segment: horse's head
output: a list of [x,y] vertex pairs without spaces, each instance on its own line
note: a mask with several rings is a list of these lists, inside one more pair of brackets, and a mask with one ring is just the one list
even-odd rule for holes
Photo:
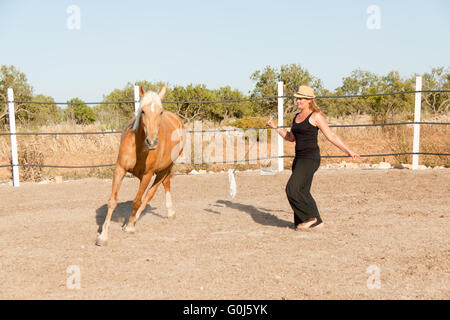
[[144,144],[149,150],[153,150],[157,148],[158,142],[158,133],[161,121],[161,116],[164,111],[161,101],[167,91],[165,85],[158,94],[149,90],[146,94],[140,86],[140,107],[137,112],[136,118],[132,129],[135,133],[138,129],[141,125],[143,130],[144,136]]

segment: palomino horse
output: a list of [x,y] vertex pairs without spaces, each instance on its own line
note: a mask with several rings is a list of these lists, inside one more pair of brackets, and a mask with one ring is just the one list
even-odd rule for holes
[[[108,204],[108,210],[101,234],[97,237],[96,244],[101,246],[107,244],[109,226],[112,214],[117,204],[117,196],[120,185],[127,171],[140,179],[139,189],[132,205],[132,212],[128,222],[122,229],[127,232],[133,233],[135,229],[135,224],[146,205],[153,197],[158,187],[162,183],[165,190],[166,204],[169,219],[175,217],[170,192],[170,173],[175,161],[182,152],[184,145],[184,127],[180,118],[173,113],[163,109],[161,101],[167,89],[163,87],[159,94],[150,91],[145,93],[140,86],[140,107],[136,115],[128,124],[122,134],[119,152],[115,167],[112,186],[112,192]],[[156,174],[153,184],[147,191],[142,202],[142,197],[154,174]]]

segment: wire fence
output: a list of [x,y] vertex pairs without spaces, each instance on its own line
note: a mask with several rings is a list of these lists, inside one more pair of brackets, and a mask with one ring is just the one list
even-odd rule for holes
[[[123,131],[111,131],[83,132],[17,132],[13,133],[7,132],[0,132],[0,136],[41,136],[45,135],[49,136],[72,135],[98,135],[119,134]],[[427,93],[445,93],[450,92],[450,90],[416,90],[414,91],[408,91],[384,93],[352,95],[338,96],[334,95],[324,96],[316,96],[316,99],[364,98],[404,94]],[[419,122],[395,122],[389,123],[359,124],[329,125],[330,127],[335,128],[368,127],[403,126],[404,125],[440,125],[445,126],[450,125],[448,122]],[[290,95],[288,96],[272,96],[260,98],[235,99],[231,100],[189,101],[164,101],[165,104],[180,104],[184,103],[195,104],[232,103],[250,101],[259,101],[284,98],[296,98]],[[22,101],[18,101],[0,101],[0,103],[5,103],[12,102],[20,104],[41,104],[64,105],[73,105],[82,104],[89,105],[114,104],[137,103],[133,100],[115,101],[91,102],[54,102]],[[285,158],[294,158],[294,155],[280,155],[278,156],[264,157],[253,159],[247,159],[227,161],[191,162],[175,162],[178,164],[203,165],[224,164],[235,164],[266,160]],[[0,165],[0,168],[9,167],[32,167],[51,168],[74,169],[96,168],[109,167],[114,166],[114,163],[107,164],[76,166],[36,164],[16,164]],[[445,156],[450,156],[450,153],[405,152],[403,153],[370,154],[360,155],[362,157],[382,157],[393,156],[416,155]],[[196,130],[186,130],[186,133],[202,133],[225,132],[241,132],[245,130],[255,130],[272,129],[268,127],[256,127],[252,128],[218,129]],[[347,158],[350,156],[338,155],[324,155],[320,158]],[[290,128],[290,126],[278,126],[282,128]]]
[[[175,162],[175,164],[182,165],[204,165],[237,164],[243,163],[277,159],[294,158],[294,155],[285,155],[283,156],[259,157],[257,158],[240,160],[220,161],[194,162]],[[46,168],[69,169],[82,169],[97,168],[112,167],[116,165],[114,162],[110,164],[91,165],[83,166],[50,165],[36,164],[0,165],[0,168],[11,167],[15,166],[20,167],[35,167]],[[361,158],[367,157],[380,157],[393,156],[416,155],[443,156],[450,156],[450,153],[437,153],[417,152],[419,153],[411,152],[406,152],[404,153],[396,153],[376,154],[372,154],[360,155]],[[325,155],[320,158],[348,158],[351,156],[339,155]]]
[[[192,101],[188,100],[174,101],[164,101],[165,104],[204,104],[227,103],[233,103],[254,101],[275,100],[273,99],[287,98],[285,99],[296,98],[292,95],[285,95],[281,96],[272,96],[251,98],[216,100],[202,100]],[[406,94],[425,93],[449,93],[450,90],[419,90],[415,91],[402,91],[386,93],[363,94],[347,95],[319,95],[314,98],[316,99],[331,99],[354,98],[364,98],[385,96]],[[5,103],[12,102],[20,104],[37,104],[60,105],[86,105],[119,104],[134,103],[139,102],[134,100],[112,101],[90,102],[55,102],[23,101],[19,100],[13,101],[8,101],[2,100],[0,103]]]
[[[0,136],[9,136],[13,135],[20,136],[28,136],[33,135],[37,136],[44,135],[54,136],[63,135],[91,135],[114,134],[122,134],[122,131],[116,131],[105,131],[83,132],[18,132],[14,133],[6,132],[0,132]],[[360,127],[378,127],[391,126],[412,125],[416,124],[423,125],[450,125],[450,122],[396,122],[394,123],[364,124],[350,124],[336,125],[330,124],[329,127],[337,128]],[[254,127],[252,128],[221,129],[192,130],[186,130],[186,133],[201,133],[224,132],[240,132],[244,130],[255,130],[272,129],[268,127]],[[290,126],[279,126],[279,128],[290,128]]]

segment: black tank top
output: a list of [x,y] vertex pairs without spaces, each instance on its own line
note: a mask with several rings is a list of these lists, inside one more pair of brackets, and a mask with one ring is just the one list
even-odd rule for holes
[[320,151],[317,140],[318,132],[318,128],[310,124],[309,119],[311,117],[312,113],[304,120],[300,123],[296,123],[297,113],[294,117],[292,126],[291,130],[295,137],[296,142],[295,147],[295,158],[320,159]]

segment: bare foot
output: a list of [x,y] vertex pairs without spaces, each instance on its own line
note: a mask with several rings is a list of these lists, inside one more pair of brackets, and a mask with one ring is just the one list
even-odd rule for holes
[[317,222],[317,219],[315,218],[311,218],[313,219],[309,219],[302,223],[297,225],[297,230],[302,230],[309,229],[311,225],[312,225]]
[[315,226],[309,227],[309,229],[321,229],[325,227],[325,225],[322,221],[321,223]]

